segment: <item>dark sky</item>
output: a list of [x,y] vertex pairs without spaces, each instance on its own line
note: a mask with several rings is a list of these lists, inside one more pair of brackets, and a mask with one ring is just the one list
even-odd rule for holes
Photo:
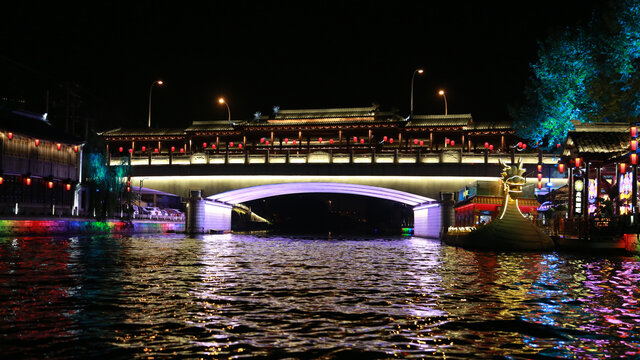
[[[226,119],[226,109],[214,102],[219,95],[227,96],[233,119],[249,118],[257,111],[267,114],[275,104],[287,109],[367,106],[376,101],[384,108],[398,108],[404,115],[408,114],[411,74],[416,67],[424,67],[425,74],[415,79],[415,113],[443,113],[444,105],[436,90],[446,88],[450,113],[472,113],[476,121],[507,120],[507,106],[521,99],[524,85],[529,75],[529,64],[535,61],[538,41],[544,39],[551,30],[587,22],[599,1],[538,0],[534,1],[369,1],[363,2],[253,1],[110,1],[77,3],[73,6],[59,1],[39,2],[17,1],[12,5],[2,4],[0,60],[2,81],[0,96],[15,96],[16,89],[28,87],[43,100],[45,91],[71,80],[79,85],[86,113],[100,120],[98,127],[146,127],[149,86],[155,78],[164,80],[166,85],[153,91],[153,123],[157,126],[187,127],[193,120]],[[31,101],[32,110],[39,111],[40,102]]]

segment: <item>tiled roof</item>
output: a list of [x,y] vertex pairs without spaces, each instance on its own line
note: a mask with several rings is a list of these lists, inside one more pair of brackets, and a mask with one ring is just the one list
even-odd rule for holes
[[507,121],[498,121],[496,122],[476,122],[472,123],[467,126],[467,130],[473,131],[500,130],[507,130],[512,129],[512,124]]
[[[213,121],[194,121],[191,126],[185,129],[185,132],[210,131],[231,131],[235,129],[228,120],[215,120]],[[232,119],[232,123],[238,123],[241,121],[233,121]]]
[[452,126],[463,127],[468,125],[472,122],[472,118],[471,114],[454,114],[450,115],[415,115],[410,119],[406,125],[406,127],[439,127],[446,126],[450,127]]
[[184,136],[185,134],[184,129],[161,129],[148,129],[150,128],[142,129],[126,129],[119,128],[110,130],[100,133],[100,135],[105,136],[156,136]]
[[43,115],[21,110],[12,110],[0,108],[0,129],[36,138],[61,142],[69,144],[81,144],[82,140],[66,132],[62,129],[55,126],[43,119]]
[[379,111],[377,106],[369,107],[349,108],[310,109],[292,110],[280,110],[271,117],[263,116],[256,120],[244,124],[245,126],[250,127],[270,126],[279,125],[297,126],[312,125],[334,125],[338,124],[343,125],[368,123],[373,124],[382,122],[397,121],[402,121],[403,118],[392,112],[383,112]]
[[591,124],[577,125],[575,130],[569,132],[567,138],[563,155],[568,156],[575,155],[571,153],[586,154],[590,154],[602,158],[608,158],[619,155],[627,151],[629,143],[630,137],[628,130],[629,124],[609,123],[596,124],[592,123]]
[[280,110],[268,121],[279,120],[302,119],[315,119],[338,118],[364,118],[376,116],[377,107],[371,106],[372,107],[350,108],[315,109],[291,110]]

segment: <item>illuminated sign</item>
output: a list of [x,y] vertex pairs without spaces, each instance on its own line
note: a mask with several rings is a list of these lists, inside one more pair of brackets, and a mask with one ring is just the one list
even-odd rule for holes
[[628,213],[632,210],[632,204],[627,200],[630,200],[632,196],[632,178],[633,172],[629,172],[624,174],[620,174],[619,187],[619,200],[623,203],[620,207],[620,214],[624,215]]
[[596,199],[598,195],[597,189],[598,185],[597,183],[597,179],[589,179],[588,194],[588,214],[593,214],[596,210]]
[[583,198],[584,183],[582,179],[577,179],[574,183],[574,212],[577,214],[582,214]]
[[458,200],[459,202],[464,201],[477,195],[477,187],[475,186],[467,186],[458,191]]

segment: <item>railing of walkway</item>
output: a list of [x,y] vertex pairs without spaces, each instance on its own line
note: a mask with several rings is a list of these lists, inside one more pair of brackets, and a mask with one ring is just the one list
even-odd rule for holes
[[[453,150],[433,152],[372,152],[333,153],[329,151],[320,151],[305,153],[283,152],[244,153],[240,152],[211,154],[201,153],[196,153],[189,155],[179,154],[144,156],[131,155],[131,166],[148,165],[183,165],[206,164],[214,165],[219,164],[368,164],[435,164],[448,163],[471,164],[497,164],[501,158],[507,164],[519,158],[523,159],[523,164],[557,164],[559,156],[551,154],[523,153],[469,153]],[[130,156],[110,157],[110,165],[116,165],[128,160]]]

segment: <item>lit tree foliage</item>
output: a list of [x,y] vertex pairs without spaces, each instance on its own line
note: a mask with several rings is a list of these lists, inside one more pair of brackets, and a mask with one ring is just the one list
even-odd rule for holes
[[572,121],[587,122],[636,122],[640,112],[640,0],[620,0],[612,10],[610,19],[593,19],[588,27],[565,30],[551,37],[540,44],[537,63],[531,65],[533,75],[529,86],[526,91],[526,105],[511,114],[516,118],[515,127],[518,135],[548,150],[564,142],[568,131],[573,129]]
[[119,209],[123,201],[127,200],[131,193],[126,193],[126,186],[127,176],[130,172],[130,166],[126,160],[116,166],[108,166],[107,159],[103,153],[104,146],[96,136],[88,140],[84,148],[83,154],[84,163],[83,163],[85,178],[84,185],[89,189],[90,197],[90,208],[95,209],[97,218],[105,218],[110,216]]

